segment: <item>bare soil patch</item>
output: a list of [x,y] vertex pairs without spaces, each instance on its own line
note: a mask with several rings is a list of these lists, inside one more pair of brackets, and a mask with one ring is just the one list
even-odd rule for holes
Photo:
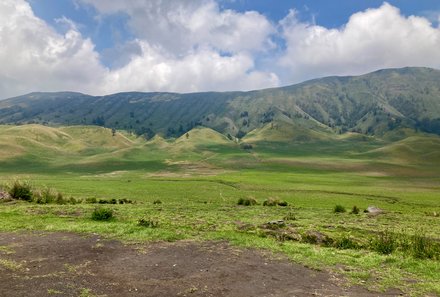
[[326,272],[312,270],[279,257],[264,255],[261,251],[235,248],[224,242],[187,242],[126,245],[118,241],[104,239],[97,235],[84,236],[70,233],[0,233],[0,296],[174,296],[235,296],[239,297],[258,296],[394,296],[399,294],[394,292],[383,294],[370,292],[360,287],[342,287],[342,280]]

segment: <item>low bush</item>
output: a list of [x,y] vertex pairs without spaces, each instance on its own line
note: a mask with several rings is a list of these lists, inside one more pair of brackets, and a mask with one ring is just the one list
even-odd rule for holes
[[352,210],[351,210],[350,214],[359,214],[360,210],[357,206],[353,206]]
[[338,249],[358,249],[359,247],[359,246],[354,240],[347,236],[344,236],[341,238],[336,239],[333,243],[333,246]]
[[255,199],[251,197],[249,198],[239,198],[238,202],[237,203],[238,205],[249,206],[256,205],[257,203],[256,199]]
[[393,233],[387,230],[384,230],[386,231],[380,233],[377,237],[372,240],[370,244],[372,250],[385,255],[390,254],[394,251],[395,251],[398,245],[398,243],[397,236]]
[[333,244],[334,240],[326,234],[322,233],[318,231],[309,230],[302,235],[302,241],[306,243],[313,244],[323,245],[326,246],[330,246]]
[[289,205],[288,204],[286,201],[277,199],[278,198],[269,198],[263,202],[263,206],[280,206],[284,207]]
[[253,148],[252,144],[244,143],[241,145],[242,149],[247,150],[252,150]]
[[96,208],[92,213],[92,217],[91,215],[92,220],[101,221],[107,221],[112,219],[113,217],[113,211],[112,209],[104,208]]
[[115,198],[109,199],[102,199],[96,200],[96,198],[90,198],[94,200],[92,200],[91,201],[89,197],[89,199],[87,199],[88,203],[108,204],[131,204],[133,203],[132,200],[129,200],[125,198],[121,199],[113,199]]
[[67,202],[63,197],[62,193],[58,193],[56,197],[55,203],[57,204],[64,205],[62,204],[67,204]]
[[157,205],[158,204],[162,204],[162,201],[158,199],[157,199],[153,201],[153,204]]
[[346,211],[345,207],[341,205],[336,205],[333,210],[334,213],[345,213]]
[[9,187],[8,192],[9,196],[14,199],[22,200],[27,201],[32,201],[33,195],[31,183],[27,181],[23,181],[15,180]]
[[426,236],[424,232],[418,232],[414,234],[410,240],[411,244],[409,247],[411,248],[411,253],[414,258],[423,259],[440,259],[440,243]]
[[92,204],[96,204],[98,202],[96,198],[94,197],[90,198],[86,198],[86,203]]
[[70,204],[75,205],[75,204],[79,204],[83,201],[80,199],[75,199],[74,197],[70,197],[67,202]]
[[159,222],[157,220],[151,219],[145,219],[143,218],[138,220],[138,225],[144,227],[153,228],[157,228],[159,226]]

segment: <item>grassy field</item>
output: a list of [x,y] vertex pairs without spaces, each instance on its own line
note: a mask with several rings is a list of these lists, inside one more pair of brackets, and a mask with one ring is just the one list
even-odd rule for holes
[[[5,190],[15,179],[30,181],[34,190],[50,188],[61,193],[66,201],[71,197],[83,202],[76,204],[40,204],[15,200],[0,204],[0,231],[40,230],[97,233],[113,238],[134,242],[157,240],[226,240],[236,245],[260,248],[283,253],[294,261],[318,269],[324,269],[345,275],[349,281],[379,291],[397,287],[410,296],[440,295],[440,256],[439,252],[440,230],[440,138],[426,135],[414,135],[396,142],[349,134],[305,141],[270,141],[264,128],[265,138],[255,134],[242,141],[253,144],[251,150],[243,150],[240,145],[209,129],[196,129],[174,141],[155,138],[148,142],[120,132],[113,137],[109,129],[90,127],[68,127],[54,128],[32,125],[16,127],[0,125],[0,183]],[[90,216],[97,207],[113,209],[114,219],[107,221],[93,221]],[[267,199],[286,201],[288,206],[263,206]],[[118,199],[116,204],[85,203],[94,198],[104,200]],[[384,212],[374,215],[363,212],[369,206],[380,208]],[[255,199],[256,205],[245,206],[236,204],[241,199]],[[344,206],[346,212],[333,212],[336,205]],[[382,249],[392,246],[391,254],[384,254]],[[358,214],[350,213],[355,205],[361,210]],[[130,200],[134,203],[118,204],[121,199]],[[141,219],[154,225],[138,225]],[[282,223],[268,224],[279,219]]]

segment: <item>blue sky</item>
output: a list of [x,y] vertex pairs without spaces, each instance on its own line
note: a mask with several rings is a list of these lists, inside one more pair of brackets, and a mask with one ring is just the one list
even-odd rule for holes
[[0,4],[0,42],[6,47],[0,53],[0,98],[32,91],[48,91],[69,90],[97,94],[125,91],[175,91],[180,92],[242,90],[257,89],[292,84],[313,78],[331,75],[356,75],[382,68],[413,66],[440,67],[440,28],[440,0],[391,0],[387,1],[323,0],[180,0],[133,0],[3,0]]
[[[343,26],[348,20],[352,14],[370,8],[380,7],[385,1],[379,0],[365,0],[361,1],[351,0],[277,0],[224,0],[219,2],[220,8],[234,10],[239,12],[256,11],[262,14],[276,24],[286,16],[292,8],[299,12],[299,19],[306,22],[314,22],[319,25],[329,28],[337,28]],[[28,0],[35,14],[62,32],[64,27],[55,21],[64,16],[78,24],[81,32],[84,36],[89,37],[94,41],[97,50],[101,52],[116,45],[136,38],[127,25],[128,16],[122,12],[107,16],[98,21],[99,12],[92,6],[73,0]],[[415,1],[405,0],[388,0],[387,2],[399,8],[405,16],[416,15],[429,17],[431,22],[438,26],[438,17],[436,17],[440,12],[440,0],[419,0]],[[112,66],[109,61],[104,60],[107,66]]]

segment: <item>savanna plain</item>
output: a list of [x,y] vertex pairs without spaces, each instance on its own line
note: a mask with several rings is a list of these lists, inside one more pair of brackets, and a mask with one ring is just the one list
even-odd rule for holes
[[[142,249],[166,243],[189,246],[220,245],[252,257],[260,257],[256,251],[289,262],[299,264],[317,273],[324,272],[338,279],[338,287],[359,287],[365,293],[416,296],[440,296],[440,167],[440,138],[434,135],[401,130],[406,136],[395,142],[392,134],[381,138],[355,133],[307,136],[307,132],[297,141],[278,141],[276,133],[284,128],[282,122],[269,124],[248,134],[240,140],[229,138],[208,128],[197,127],[176,139],[165,139],[158,136],[148,140],[123,131],[90,126],[71,126],[49,127],[41,125],[0,125],[0,238],[27,236],[45,237],[49,234],[79,234],[83,236],[100,236],[102,245],[115,240],[125,245]],[[36,250],[28,250],[31,260],[13,256],[24,242],[1,240],[0,245],[0,272],[6,276],[32,279],[27,273],[31,266],[44,260]],[[100,289],[76,283],[66,290],[77,296],[103,296],[108,293]],[[181,296],[209,296],[209,289],[196,283],[181,291]],[[73,267],[66,258],[60,269],[74,274],[98,263],[81,263]],[[54,284],[44,292],[50,295],[68,296],[61,284]]]

